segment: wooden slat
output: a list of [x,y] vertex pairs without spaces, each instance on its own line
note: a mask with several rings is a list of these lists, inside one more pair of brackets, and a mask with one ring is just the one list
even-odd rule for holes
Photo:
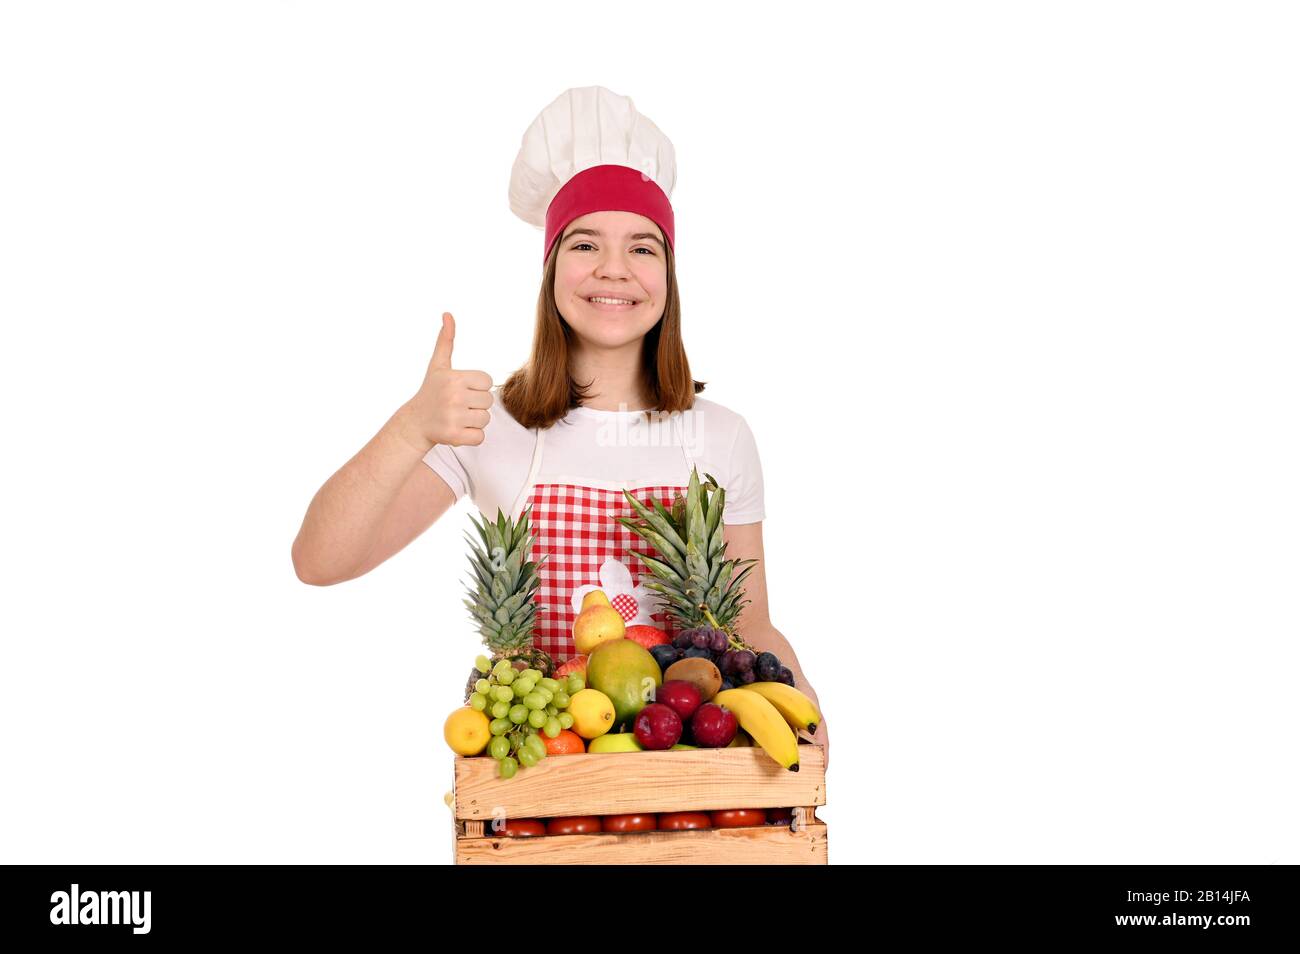
[[825,805],[826,801],[823,748],[813,744],[800,745],[800,771],[786,771],[758,747],[552,756],[506,780],[496,778],[496,761],[488,757],[455,758],[455,814],[458,819],[527,818],[631,813]]
[[524,838],[507,837],[459,838],[456,848],[456,864],[513,864],[544,863],[550,865],[575,864],[827,864],[827,826],[815,819],[796,833],[786,826],[776,825],[749,828],[551,836]]

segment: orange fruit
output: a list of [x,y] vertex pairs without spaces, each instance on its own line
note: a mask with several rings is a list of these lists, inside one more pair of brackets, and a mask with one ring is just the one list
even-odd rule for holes
[[546,736],[544,732],[540,734],[548,755],[580,754],[585,752],[585,746],[582,737],[571,730],[567,729],[562,731],[553,739]]

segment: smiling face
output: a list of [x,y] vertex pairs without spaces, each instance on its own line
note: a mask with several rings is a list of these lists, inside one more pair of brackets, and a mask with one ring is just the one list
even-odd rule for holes
[[[556,305],[585,348],[618,349],[640,340],[661,318],[667,297],[668,279],[662,230],[648,217],[625,211],[596,211],[577,218],[566,227],[558,244],[554,290]],[[595,301],[591,298],[618,298],[630,303],[623,304]]]

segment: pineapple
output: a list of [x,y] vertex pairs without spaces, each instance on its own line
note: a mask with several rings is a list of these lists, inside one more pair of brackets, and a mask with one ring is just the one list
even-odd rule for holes
[[[539,571],[546,558],[536,563],[526,560],[532,541],[528,526],[531,510],[525,509],[518,522],[511,521],[500,509],[495,523],[483,516],[471,517],[481,539],[475,540],[467,531],[466,536],[471,545],[471,565],[473,573],[465,603],[488,648],[492,665],[504,658],[512,662],[523,661],[527,668],[535,668],[549,676],[552,670],[552,661],[548,654],[532,647],[535,616],[538,608],[533,599],[539,584]],[[466,686],[465,701],[469,699],[481,674],[476,667],[471,673]]]
[[654,499],[648,508],[626,491],[625,495],[638,517],[618,517],[619,522],[651,544],[658,553],[633,552],[650,570],[656,579],[645,581],[645,586],[663,595],[666,611],[677,629],[691,633],[704,629],[725,633],[725,648],[720,640],[716,650],[752,650],[735,631],[735,620],[749,600],[744,599],[742,583],[758,560],[727,560],[725,554],[722,517],[726,493],[709,473],[702,484],[697,471],[693,468],[685,497],[678,493],[670,510]]

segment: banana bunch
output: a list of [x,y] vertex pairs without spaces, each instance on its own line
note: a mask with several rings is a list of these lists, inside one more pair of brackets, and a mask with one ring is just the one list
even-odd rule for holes
[[797,738],[779,709],[764,696],[747,688],[734,688],[720,691],[709,701],[723,706],[733,712],[744,731],[779,764],[791,771],[799,771],[799,759]]
[[815,704],[808,697],[798,690],[784,683],[768,681],[758,681],[739,688],[761,695],[774,705],[792,729],[796,731],[802,729],[814,734],[822,717]]

